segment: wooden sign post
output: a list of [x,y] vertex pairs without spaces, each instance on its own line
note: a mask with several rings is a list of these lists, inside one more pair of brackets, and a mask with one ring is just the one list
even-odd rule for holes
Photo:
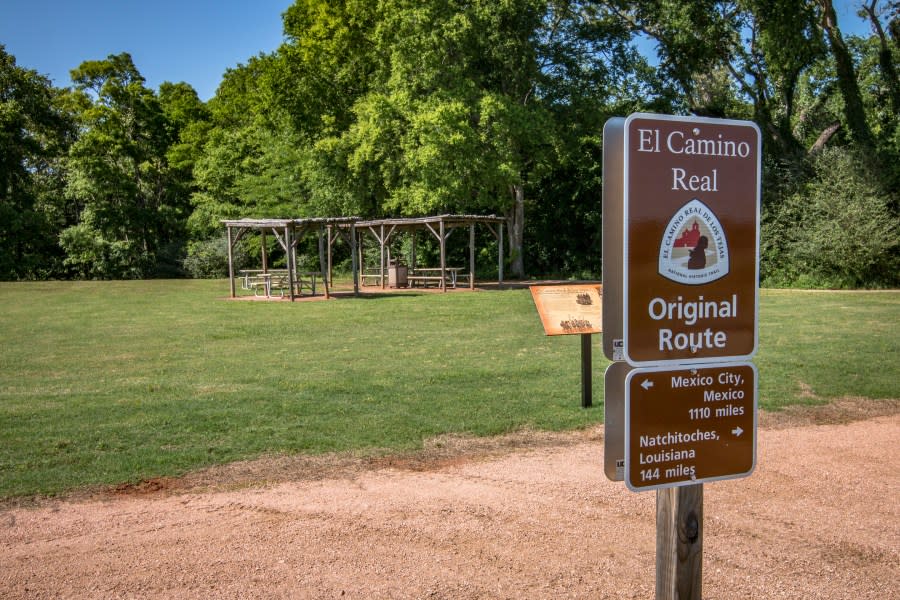
[[608,415],[606,438],[617,444],[604,467],[609,479],[624,480],[631,490],[657,490],[657,599],[701,598],[703,482],[749,475],[756,465],[757,373],[750,360],[757,350],[759,291],[759,219],[761,187],[761,135],[753,122],[637,113],[608,121],[604,127],[603,274],[606,308],[603,315],[604,351],[607,357],[626,366],[606,370]]
[[703,484],[663,489],[657,490],[657,508],[656,523],[657,531],[656,554],[656,599],[661,600],[701,600],[702,594]]
[[586,409],[592,406],[592,359],[591,334],[601,333],[602,301],[602,286],[594,284],[577,284],[573,285],[530,286],[530,290],[545,331],[546,335],[566,335],[579,334],[581,338],[581,381],[582,385],[581,406]]

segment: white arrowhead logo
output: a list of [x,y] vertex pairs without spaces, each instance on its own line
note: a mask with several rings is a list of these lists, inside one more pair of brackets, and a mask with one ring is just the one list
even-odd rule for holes
[[743,430],[739,427],[736,428],[732,430],[732,432],[734,435],[740,437],[743,432]]
[[650,380],[646,379],[639,385],[646,390],[650,390],[648,389],[654,386],[653,382]]

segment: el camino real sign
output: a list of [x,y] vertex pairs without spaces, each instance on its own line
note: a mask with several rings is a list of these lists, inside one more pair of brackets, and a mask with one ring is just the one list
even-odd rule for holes
[[747,476],[756,463],[757,370],[748,360],[756,353],[758,338],[759,223],[761,186],[761,135],[753,122],[638,113],[609,121],[604,128],[603,261],[604,311],[603,315],[604,353],[613,363],[606,371],[605,409],[606,413],[605,472],[610,479],[623,481],[635,491]]
[[621,259],[604,255],[604,260],[621,260],[621,359],[635,365],[733,360],[753,356],[757,345],[758,283],[759,254],[760,134],[755,124],[743,121],[635,114],[625,119],[622,128],[623,157]]

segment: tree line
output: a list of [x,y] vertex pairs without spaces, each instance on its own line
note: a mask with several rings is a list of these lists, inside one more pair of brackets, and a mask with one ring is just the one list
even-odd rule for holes
[[642,111],[754,120],[764,137],[762,277],[766,284],[840,287],[895,286],[900,282],[900,3],[866,0],[857,6],[872,28],[867,37],[844,36],[831,0],[380,0],[297,0],[283,13],[284,43],[272,53],[255,56],[227,71],[214,97],[205,103],[187,83],[167,83],[150,90],[128,52],[83,62],[71,72],[72,86],[59,88],[0,48],[0,278],[8,280],[59,278],[131,278],[218,275],[225,250],[220,218],[359,215],[368,218],[446,213],[497,214],[506,217],[511,273],[598,277],[601,263],[602,125],[608,118]]

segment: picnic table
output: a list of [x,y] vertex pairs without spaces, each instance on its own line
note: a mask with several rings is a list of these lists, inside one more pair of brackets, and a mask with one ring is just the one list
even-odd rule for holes
[[372,285],[379,285],[383,276],[377,269],[367,269],[359,274],[360,280],[361,285],[365,286]]
[[254,295],[260,295],[260,293],[269,296],[270,277],[277,271],[271,271],[259,269],[245,269],[240,271],[241,285],[242,289],[254,292]]
[[[407,276],[407,280],[412,287],[420,283],[424,288],[430,283],[434,283],[440,287],[442,279],[441,267],[431,267],[427,268],[417,267],[410,270]],[[447,287],[456,288],[457,282],[460,276],[459,273],[464,269],[457,267],[444,267],[445,278],[444,285]]]
[[[255,296],[272,297],[274,292],[278,292],[280,297],[284,297],[286,291],[290,293],[290,278],[287,269],[259,270],[245,269],[240,271],[243,289],[252,290]],[[294,282],[296,294],[302,295],[304,288],[309,289],[311,295],[315,295],[316,291],[317,279],[322,276],[322,272],[314,271],[295,273]]]

